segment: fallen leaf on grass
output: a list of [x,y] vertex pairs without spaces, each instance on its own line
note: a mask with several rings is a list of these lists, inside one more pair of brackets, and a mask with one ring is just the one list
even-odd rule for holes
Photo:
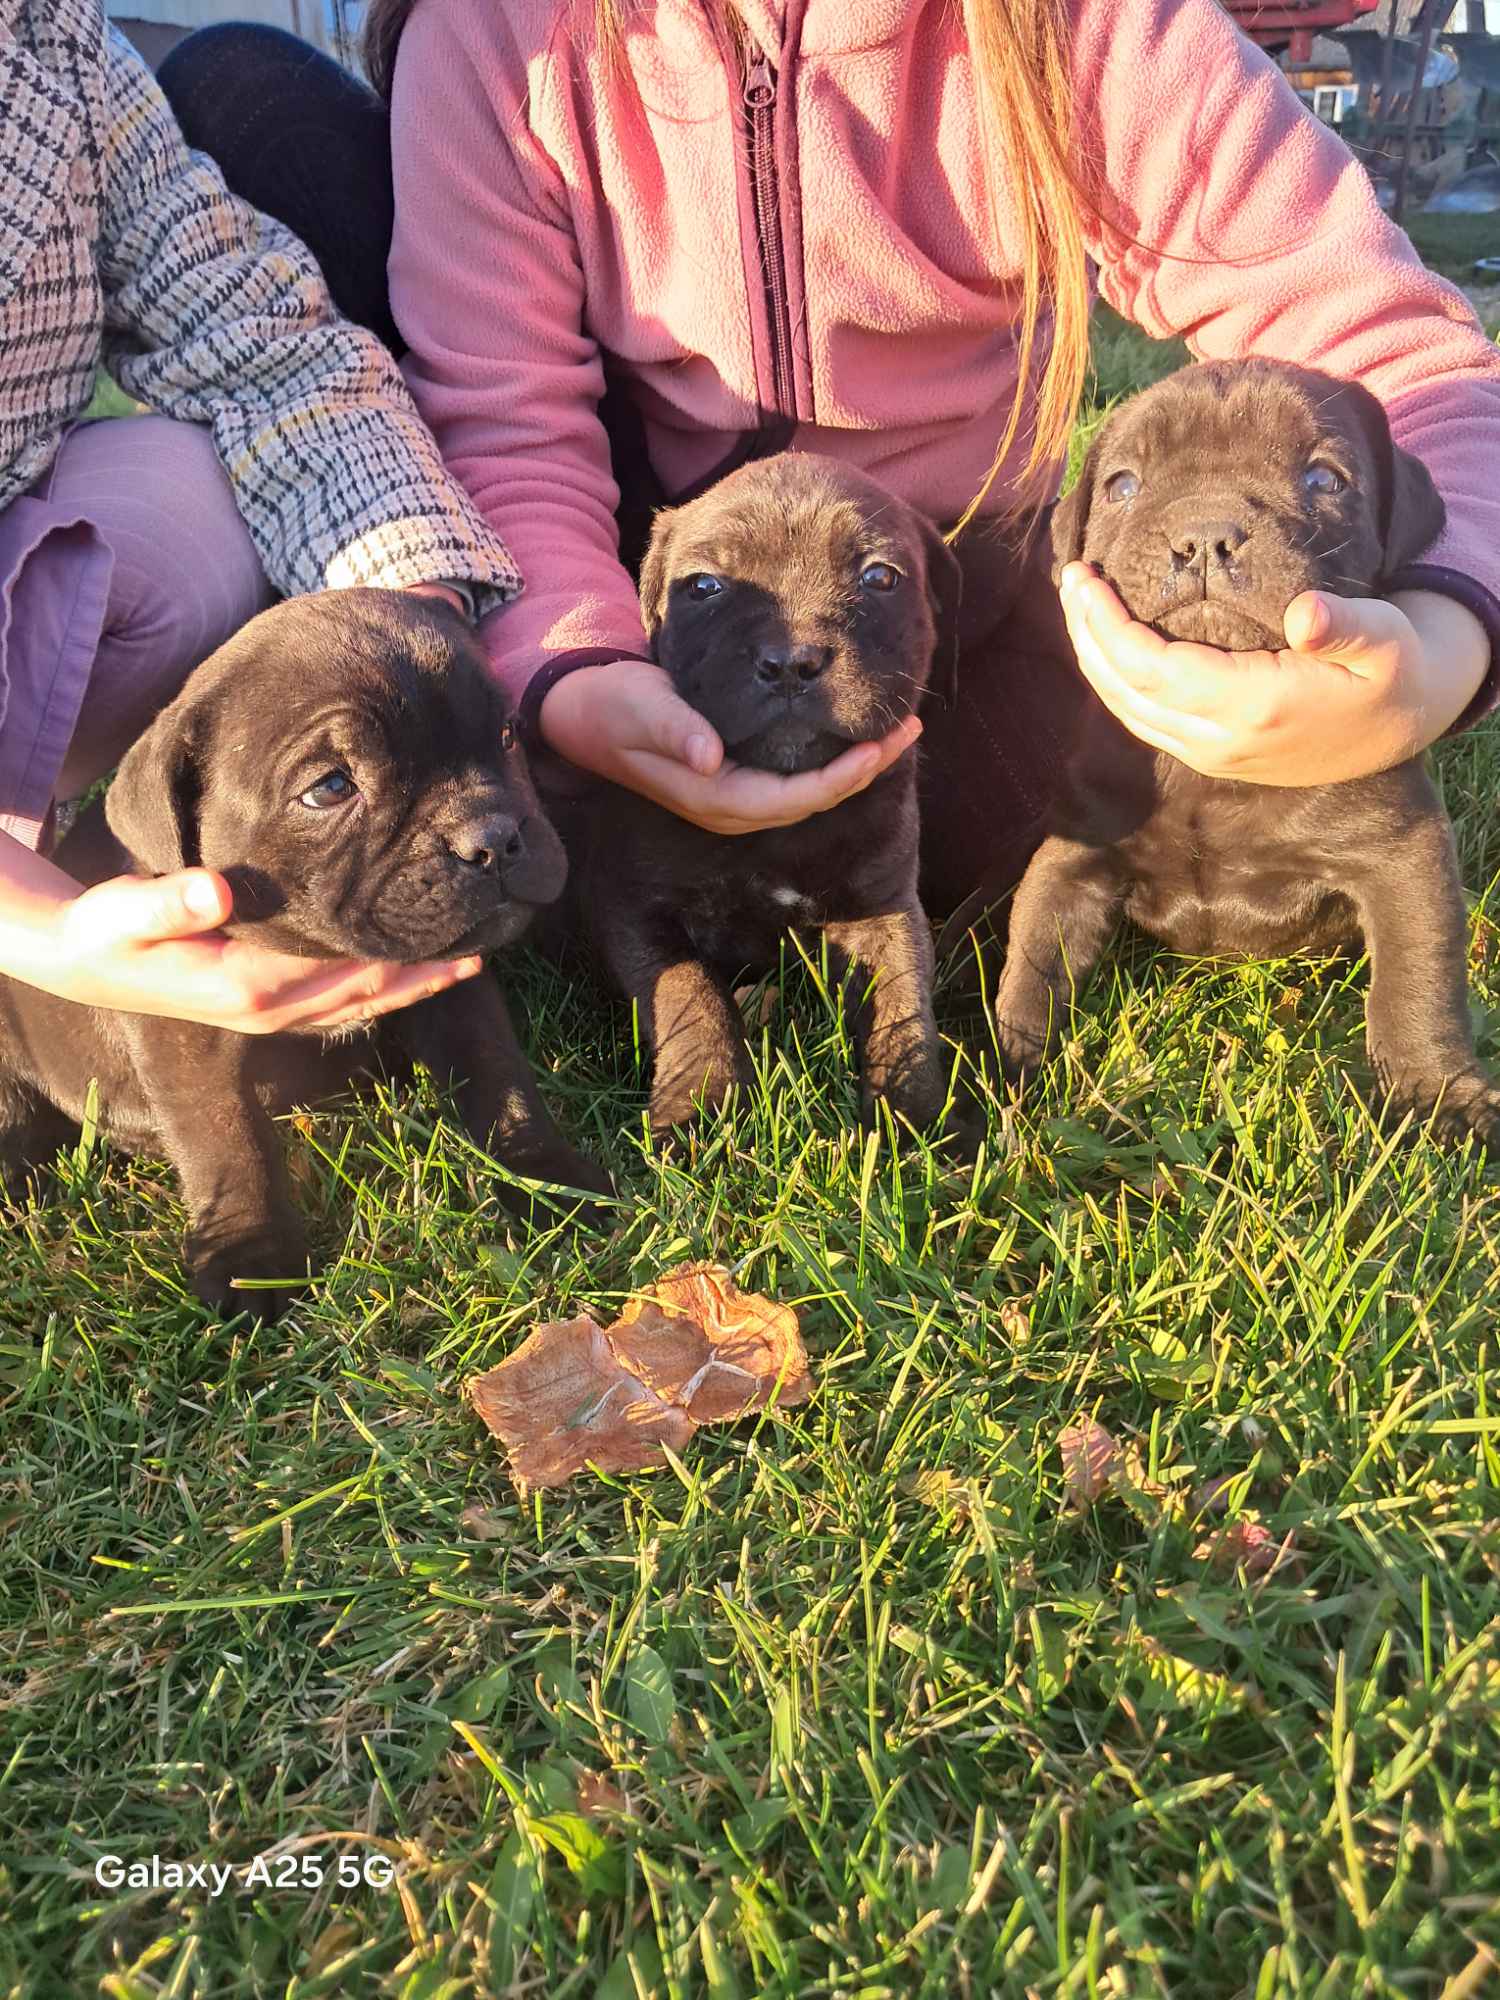
[[576,1801],[578,1812],[588,1819],[604,1813],[622,1813],[626,1811],[626,1802],[623,1795],[607,1774],[589,1770],[579,1772],[576,1785]]
[[588,1316],[540,1325],[511,1357],[468,1386],[479,1416],[505,1446],[513,1479],[523,1495],[533,1487],[560,1485],[590,1464],[600,1471],[628,1471],[665,1463],[667,1449],[679,1453],[702,1423],[730,1421],[772,1403],[797,1404],[809,1398],[812,1384],[795,1312],[759,1295],[739,1292],[728,1272],[717,1266],[691,1263],[671,1271],[627,1305],[617,1322],[602,1329]]
[[721,1267],[692,1263],[667,1274],[639,1298],[629,1302],[607,1336],[617,1357],[661,1396],[684,1407],[698,1424],[732,1419],[767,1402],[769,1389],[782,1380],[781,1403],[801,1403],[812,1391],[795,1312],[760,1295],[741,1293]]
[[1006,1299],[999,1306],[998,1319],[1002,1331],[1014,1347],[1025,1347],[1031,1339],[1031,1326],[1030,1317],[1025,1305],[1018,1299]]
[[1249,1578],[1258,1579],[1268,1576],[1289,1556],[1293,1545],[1293,1538],[1290,1534],[1281,1542],[1257,1520],[1243,1518],[1230,1524],[1199,1544],[1194,1551],[1195,1559],[1208,1561],[1216,1569],[1226,1573],[1241,1571]]
[[584,1316],[569,1321],[543,1323],[508,1360],[470,1384],[470,1395],[482,1419],[506,1447],[512,1476],[519,1490],[562,1484],[591,1462],[613,1472],[663,1463],[662,1445],[681,1451],[696,1426],[688,1412],[660,1399],[617,1361],[605,1334],[591,1318]]
[[505,1539],[512,1532],[500,1517],[477,1505],[470,1505],[463,1510],[460,1516],[460,1525],[467,1535],[477,1540],[486,1541]]
[[1109,1488],[1122,1464],[1121,1450],[1113,1436],[1105,1427],[1089,1418],[1079,1424],[1066,1428],[1059,1434],[1058,1446],[1063,1465],[1064,1485],[1069,1499],[1079,1507],[1092,1505]]
[[973,1482],[963,1481],[944,1468],[922,1468],[902,1480],[902,1489],[920,1503],[937,1511],[950,1513],[958,1523],[965,1523],[973,1516],[978,1491]]

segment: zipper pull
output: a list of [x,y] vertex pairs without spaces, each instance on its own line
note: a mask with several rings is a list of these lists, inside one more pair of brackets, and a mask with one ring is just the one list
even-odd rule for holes
[[746,106],[753,111],[766,109],[774,104],[776,96],[776,77],[769,60],[758,51],[746,73],[743,96]]

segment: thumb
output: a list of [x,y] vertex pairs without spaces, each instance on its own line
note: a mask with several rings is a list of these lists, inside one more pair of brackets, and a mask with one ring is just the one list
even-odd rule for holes
[[200,934],[218,928],[232,913],[232,895],[222,875],[203,869],[191,869],[158,878],[118,877],[85,892],[73,903],[68,920],[83,941],[95,947],[154,943]]
[[1399,618],[1395,608],[1380,600],[1342,597],[1328,592],[1305,592],[1294,599],[1285,612],[1284,630],[1288,646],[1294,651],[1354,668],[1370,665],[1374,656],[1399,637],[1392,625],[1392,614]]
[[655,681],[637,712],[642,746],[686,765],[703,776],[713,775],[723,761],[723,743],[707,720],[676,693],[663,673]]

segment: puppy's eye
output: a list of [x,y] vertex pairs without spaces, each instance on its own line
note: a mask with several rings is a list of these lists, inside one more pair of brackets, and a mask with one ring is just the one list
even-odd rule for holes
[[894,590],[901,581],[901,572],[892,565],[882,561],[867,564],[860,576],[861,587],[882,593]]
[[327,810],[344,804],[356,796],[358,788],[348,773],[340,769],[333,769],[326,773],[300,796],[298,803],[309,809],[318,811]]
[[1303,472],[1303,486],[1308,492],[1320,496],[1336,495],[1344,489],[1346,483],[1342,475],[1325,463],[1313,463]]
[[684,588],[689,596],[698,600],[705,600],[722,593],[723,585],[719,579],[707,573],[699,573],[689,576],[685,581]]
[[517,740],[517,732],[514,722],[508,720],[502,726],[499,738],[501,752],[508,752],[515,747]]
[[1106,481],[1104,489],[1106,499],[1111,503],[1126,503],[1136,498],[1141,490],[1141,481],[1135,473],[1126,470],[1115,473]]

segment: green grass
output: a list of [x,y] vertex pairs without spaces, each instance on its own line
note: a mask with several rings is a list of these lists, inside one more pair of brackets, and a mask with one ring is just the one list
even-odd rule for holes
[[1500,212],[1476,215],[1431,215],[1418,211],[1408,216],[1403,225],[1425,262],[1458,283],[1495,282],[1494,273],[1483,279],[1476,278],[1473,267],[1477,258],[1500,256]]
[[[31,1996],[711,1996],[1192,1996],[1192,2000],[1477,1995],[1500,1930],[1499,1201],[1480,1161],[1377,1129],[1364,1105],[1359,967],[1191,965],[1133,943],[1094,982],[1062,1058],[1020,1114],[992,1113],[990,1150],[970,1176],[856,1135],[847,1035],[815,977],[785,969],[750,1098],[675,1161],[642,1142],[644,1084],[627,1018],[586,981],[523,959],[507,976],[547,1090],[571,1131],[610,1159],[630,1204],[608,1241],[518,1234],[497,1209],[494,1180],[422,1092],[321,1113],[286,1134],[326,1267],[313,1296],[274,1330],[212,1325],[182,1295],[170,1179],[86,1143],[7,1218],[8,1280],[0,1307],[0,1521],[5,1533],[0,1805],[6,1826],[0,1992]],[[682,1465],[519,1503],[460,1391],[541,1316],[612,1310],[632,1287],[686,1256],[714,1256],[801,1308],[819,1390],[805,1409],[697,1438]],[[107,1892],[92,1880],[97,1856],[247,1864],[278,1845],[285,1853],[394,1860],[400,1883]],[[1500,748],[1490,733],[1446,748],[1440,761],[1471,885],[1500,873]],[[1288,1562],[1256,1584],[1203,1561],[1199,1490],[1229,1476],[1229,1510],[1290,1541]],[[1131,1478],[1084,1516],[1065,1507],[1057,1433],[1091,1414],[1126,1446]],[[1484,1049],[1500,1056],[1500,936],[1476,915],[1474,989]],[[944,987],[944,1026],[978,1048],[985,1032],[955,964]],[[590,1774],[607,1774],[620,1809],[579,1811]]]

